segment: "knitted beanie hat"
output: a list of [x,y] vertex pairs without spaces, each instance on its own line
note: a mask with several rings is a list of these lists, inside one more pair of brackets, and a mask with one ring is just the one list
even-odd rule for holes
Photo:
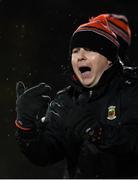
[[108,23],[105,17],[103,16],[100,17],[95,19],[90,19],[88,23],[83,24],[79,26],[73,34],[71,39],[70,46],[70,48],[71,52],[73,48],[79,47],[83,47],[92,49],[92,50],[101,54],[107,58],[109,60],[113,62],[117,60],[118,54],[119,43],[118,43],[116,35],[111,31],[108,25]]
[[127,51],[131,43],[131,31],[128,21],[127,17],[123,15],[115,14],[102,14],[95,17],[96,18],[91,18],[91,20],[96,20],[98,17],[98,19],[102,17],[105,17],[107,19],[109,27],[116,35],[119,43],[120,44],[119,53],[119,57],[120,55],[121,59],[124,59],[127,54]]

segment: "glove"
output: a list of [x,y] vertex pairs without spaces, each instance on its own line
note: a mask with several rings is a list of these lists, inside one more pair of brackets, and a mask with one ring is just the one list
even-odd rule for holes
[[57,119],[64,119],[65,115],[66,117],[68,113],[71,108],[72,108],[73,104],[72,99],[69,97],[63,94],[60,94],[62,95],[56,97],[53,101],[51,101],[46,114],[45,118],[48,122],[51,118],[51,116],[53,116]]
[[21,129],[24,130],[30,130],[35,127],[37,126],[38,120],[45,114],[43,114],[46,109],[49,102],[51,100],[49,96],[47,95],[51,89],[51,87],[50,86],[45,84],[46,83],[41,83],[38,85],[28,89],[26,89],[24,83],[20,81],[18,81],[16,87],[16,94],[17,98],[16,103],[16,108],[17,118],[15,122],[16,126]]

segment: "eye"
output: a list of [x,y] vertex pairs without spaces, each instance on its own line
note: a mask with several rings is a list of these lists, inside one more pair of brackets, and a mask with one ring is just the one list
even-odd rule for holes
[[72,51],[72,53],[76,53],[81,49],[79,48],[74,48]]
[[83,48],[87,51],[93,51],[93,49],[91,48]]

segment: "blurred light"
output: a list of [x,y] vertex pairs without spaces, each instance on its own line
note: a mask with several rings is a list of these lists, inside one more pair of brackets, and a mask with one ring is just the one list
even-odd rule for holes
[[22,55],[21,51],[18,55],[19,56],[21,57]]
[[20,37],[23,39],[24,37],[23,33]]

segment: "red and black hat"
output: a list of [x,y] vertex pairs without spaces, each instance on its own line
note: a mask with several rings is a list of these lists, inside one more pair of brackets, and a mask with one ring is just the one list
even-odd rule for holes
[[120,55],[121,59],[124,59],[126,55],[126,53],[131,43],[131,31],[128,21],[127,17],[125,15],[115,14],[101,14],[97,16],[96,17],[91,19],[92,20],[96,20],[98,17],[98,19],[102,17],[105,17],[107,19],[109,27],[116,35],[119,43],[120,44],[119,53],[119,57]]
[[108,23],[105,17],[103,16],[95,19],[90,19],[88,23],[83,24],[79,26],[73,34],[71,40],[70,47],[72,51],[73,48],[80,47],[84,47],[89,48],[105,56],[109,60],[113,62],[113,61],[117,60],[118,54],[119,43],[118,43],[116,35],[112,32],[108,25]]

